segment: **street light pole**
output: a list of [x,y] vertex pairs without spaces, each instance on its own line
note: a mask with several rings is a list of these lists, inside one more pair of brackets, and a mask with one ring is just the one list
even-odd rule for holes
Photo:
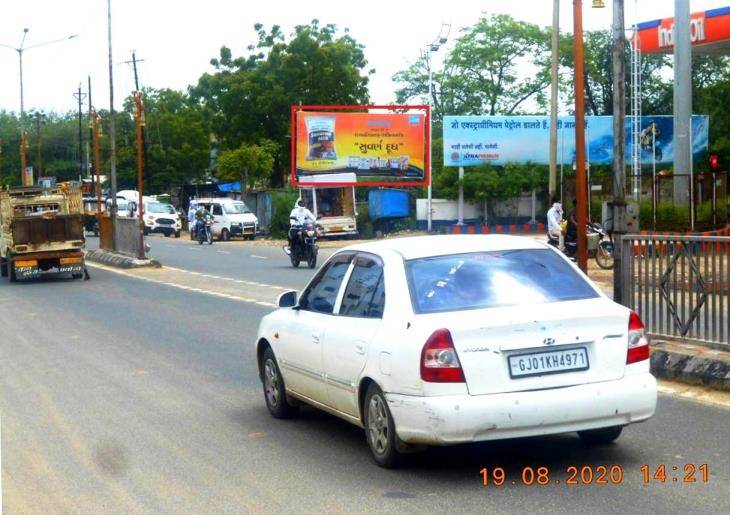
[[34,45],[24,47],[24,43],[29,29],[24,27],[20,45],[17,47],[0,43],[0,47],[8,48],[17,52],[19,57],[19,71],[20,93],[20,120],[21,142],[20,148],[21,156],[21,176],[23,185],[32,185],[32,180],[30,184],[26,184],[25,171],[26,158],[25,155],[25,149],[27,145],[25,129],[24,104],[23,69],[23,52],[33,48],[44,46],[78,37],[75,33],[64,38],[57,39]]
[[110,145],[110,178],[111,208],[112,230],[112,249],[117,250],[116,231],[117,203],[116,148],[116,139],[113,84],[112,44],[111,0],[107,0],[108,28],[108,55],[109,77],[110,111],[110,125],[109,129]]
[[621,304],[623,300],[623,293],[622,276],[623,262],[621,238],[626,231],[625,224],[626,203],[625,198],[626,187],[625,148],[625,44],[624,19],[624,0],[613,0],[612,48],[613,96],[613,216],[612,228],[614,241],[614,265],[613,282],[614,300]]
[[[429,148],[431,148],[432,142],[432,120],[433,116],[432,103],[432,50],[429,45],[428,52],[428,103],[431,113],[429,120],[428,134]],[[427,231],[429,234],[432,230],[432,183],[433,179],[432,174],[432,159],[428,159],[429,165],[428,175],[427,208]]]
[[556,199],[557,165],[557,114],[558,92],[558,55],[559,33],[559,0],[553,0],[553,18],[552,41],[551,83],[550,139],[549,158],[549,199],[548,199],[550,206]]
[[[433,109],[432,61],[432,53],[438,51],[441,46],[447,42],[451,26],[450,24],[442,24],[439,34],[435,40],[427,46],[428,80],[428,103],[431,113],[429,119],[428,134],[429,148],[432,148],[432,131]],[[429,156],[428,163],[428,173],[427,202],[427,232],[432,232],[432,156]],[[460,182],[460,193],[463,195],[462,187]]]

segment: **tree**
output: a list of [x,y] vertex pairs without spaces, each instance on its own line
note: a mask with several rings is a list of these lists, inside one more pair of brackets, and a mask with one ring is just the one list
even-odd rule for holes
[[368,104],[368,77],[374,70],[365,71],[367,64],[362,46],[345,31],[341,36],[336,26],[330,24],[322,26],[314,19],[310,24],[296,26],[288,41],[278,25],[266,31],[260,23],[254,26],[259,38],[258,43],[248,48],[249,56],[234,58],[230,49],[222,47],[219,58],[211,60],[216,72],[204,74],[190,90],[193,99],[203,106],[224,149],[237,149],[242,144],[251,144],[265,139],[273,142],[274,171],[271,182],[276,185],[282,185],[287,174],[289,159],[290,106],[297,104]]
[[[498,114],[509,115],[527,111],[531,112],[546,106],[545,90],[550,83],[550,31],[533,24],[516,20],[509,16],[500,14],[482,18],[473,25],[462,30],[462,34],[445,59],[443,71],[433,74],[435,87],[432,102],[435,108],[434,119],[440,120],[442,114]],[[393,76],[394,81],[404,84],[396,93],[398,102],[403,103],[428,94],[428,60],[422,55],[414,64]]]
[[265,141],[260,144],[243,144],[236,149],[222,151],[218,158],[218,177],[223,180],[240,180],[242,199],[246,199],[248,190],[258,182],[269,176],[273,170],[274,162],[273,154],[274,146],[271,142]]
[[[146,155],[144,172],[145,190],[151,193],[169,192],[173,187],[204,180],[210,171],[210,124],[199,104],[192,102],[187,94],[175,90],[144,88],[143,93],[146,117]],[[136,187],[136,150],[137,144],[133,116],[134,105],[133,96],[129,96],[124,103],[124,110],[117,114],[118,181],[121,187]]]

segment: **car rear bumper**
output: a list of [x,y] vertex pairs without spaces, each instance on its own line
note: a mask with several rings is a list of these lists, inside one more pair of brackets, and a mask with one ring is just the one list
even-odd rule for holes
[[554,434],[616,426],[644,421],[654,414],[657,397],[656,380],[650,373],[625,376],[620,380],[544,390],[473,396],[467,394],[423,397],[394,394],[386,394],[399,438],[407,443],[417,444],[440,445]]

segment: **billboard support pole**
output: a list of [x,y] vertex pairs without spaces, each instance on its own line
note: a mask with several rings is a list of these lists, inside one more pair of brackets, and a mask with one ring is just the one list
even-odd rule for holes
[[464,225],[464,191],[463,187],[464,171],[464,167],[460,165],[459,169],[458,182],[459,186],[458,193],[458,204],[457,208],[458,214],[458,218],[457,225]]

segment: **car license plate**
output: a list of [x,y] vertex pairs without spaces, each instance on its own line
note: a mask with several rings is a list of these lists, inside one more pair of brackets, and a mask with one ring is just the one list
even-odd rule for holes
[[587,351],[585,347],[574,347],[569,349],[528,353],[510,356],[508,358],[509,370],[511,378],[516,378],[584,370],[588,370],[589,366]]

